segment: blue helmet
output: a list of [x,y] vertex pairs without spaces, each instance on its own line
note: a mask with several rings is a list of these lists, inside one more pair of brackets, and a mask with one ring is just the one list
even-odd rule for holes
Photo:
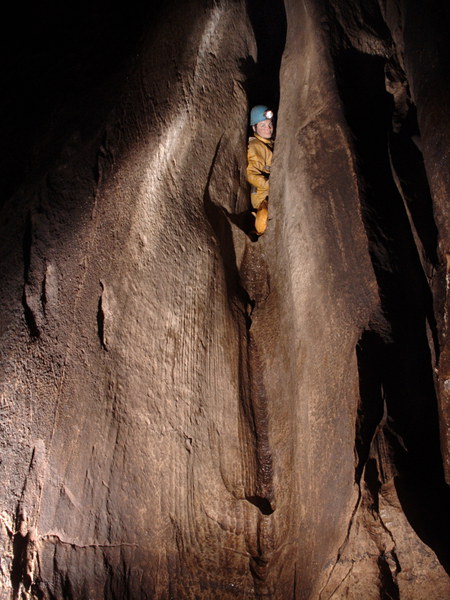
[[258,123],[267,119],[272,119],[274,115],[273,111],[269,110],[267,106],[261,105],[257,105],[252,108],[250,114],[250,126],[254,126]]

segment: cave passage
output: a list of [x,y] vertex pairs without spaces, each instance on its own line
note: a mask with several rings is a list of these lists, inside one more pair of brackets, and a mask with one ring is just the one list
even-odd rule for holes
[[286,41],[287,23],[284,2],[280,0],[273,1],[269,0],[247,0],[247,9],[257,45],[257,63],[250,62],[246,67],[246,88],[249,105],[263,104],[269,106],[275,113],[275,126],[277,117],[280,95],[279,75],[282,56]]
[[[431,293],[404,204],[393,179],[389,155],[389,141],[393,111],[392,97],[385,91],[384,76],[385,60],[353,50],[342,49],[335,56],[338,84],[347,121],[352,133],[361,186],[362,215],[369,242],[369,250],[379,289],[382,313],[381,322],[373,324],[374,332],[366,332],[360,341],[357,353],[359,364],[361,405],[357,421],[356,447],[359,460],[355,476],[358,481],[368,456],[373,435],[383,416],[384,402],[390,434],[393,466],[398,475],[395,480],[399,497],[406,515],[419,537],[434,550],[445,568],[449,570],[449,556],[447,545],[449,527],[448,506],[449,495],[444,481],[439,442],[437,402],[433,379],[431,356],[427,327],[434,333],[435,324]],[[430,208],[423,203],[431,200],[424,171],[417,171],[417,153],[409,166],[403,164],[404,179],[410,171],[409,179],[417,182],[422,172],[419,190],[426,191],[420,197],[420,211],[428,217],[421,222],[420,238],[424,240],[425,254],[434,263],[436,255],[436,231]]]
[[[439,268],[438,233],[422,154],[416,109],[407,95],[402,111],[386,86],[387,68],[395,85],[406,76],[397,64],[348,47],[352,31],[340,31],[330,42],[335,71],[330,68],[324,14],[332,2],[287,2],[272,0],[169,2],[114,8],[98,2],[89,8],[64,6],[20,8],[3,41],[11,47],[5,66],[1,188],[3,272],[0,418],[4,505],[1,512],[2,578],[15,598],[125,598],[312,599],[330,572],[323,598],[363,598],[353,583],[377,586],[372,597],[399,599],[404,594],[395,576],[402,570],[407,591],[425,574],[420,565],[407,573],[406,564],[432,549],[443,566],[450,571],[448,491],[443,478],[433,366],[440,353],[432,294],[433,273]],[[287,175],[278,191],[282,209],[272,232],[257,245],[233,226],[250,203],[245,193],[245,110],[264,103],[278,112],[281,96],[288,124],[308,119],[308,139],[293,135],[279,145]],[[379,544],[375,555],[356,530],[371,536],[370,523],[382,530],[384,491],[399,497],[405,516],[427,549],[415,538],[404,558]],[[339,207],[322,172],[331,164],[323,151],[330,147],[347,156],[352,186],[356,164],[361,206],[352,190],[338,190],[343,209],[329,220],[325,209]],[[363,21],[384,40],[390,36],[377,4],[357,2],[344,10],[361,9]],[[333,106],[332,114],[300,102],[305,85],[319,91],[320,106]],[[333,257],[337,231],[327,223],[342,225],[342,256]],[[401,535],[413,534],[396,505]],[[335,75],[348,129],[336,104]],[[289,31],[280,90],[280,71],[289,18]],[[378,283],[379,312],[367,323],[375,302]],[[352,251],[354,268],[340,269]],[[350,133],[350,148],[342,142],[342,131]],[[343,379],[342,393],[335,393],[337,376]],[[311,72],[299,72],[311,58]],[[353,300],[362,308],[354,317]],[[346,541],[335,553],[347,527]]]

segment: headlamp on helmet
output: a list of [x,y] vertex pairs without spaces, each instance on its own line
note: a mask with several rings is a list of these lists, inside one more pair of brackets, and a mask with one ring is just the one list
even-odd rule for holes
[[273,111],[266,106],[262,105],[257,105],[252,108],[250,114],[250,125],[253,126],[262,121],[268,119],[272,119],[274,115]]

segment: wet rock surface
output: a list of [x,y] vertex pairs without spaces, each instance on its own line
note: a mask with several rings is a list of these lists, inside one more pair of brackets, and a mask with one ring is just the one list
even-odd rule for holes
[[[0,428],[1,434],[0,599],[298,599],[304,600],[359,599],[441,600],[449,596],[449,411],[448,282],[449,230],[448,7],[436,0],[425,7],[417,0],[296,2],[172,2],[115,10],[96,2],[88,14],[81,9],[45,9],[22,15],[22,36],[7,34],[1,144]],[[245,167],[248,107],[263,101],[278,112],[268,231],[257,241],[251,234]]]

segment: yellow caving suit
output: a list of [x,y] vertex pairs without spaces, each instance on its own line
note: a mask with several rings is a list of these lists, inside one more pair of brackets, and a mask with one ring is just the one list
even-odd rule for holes
[[260,205],[264,200],[268,200],[269,190],[269,178],[272,161],[273,151],[273,140],[269,139],[265,139],[255,134],[255,137],[249,137],[247,157],[247,180],[251,185],[251,203],[254,209],[258,209]]

